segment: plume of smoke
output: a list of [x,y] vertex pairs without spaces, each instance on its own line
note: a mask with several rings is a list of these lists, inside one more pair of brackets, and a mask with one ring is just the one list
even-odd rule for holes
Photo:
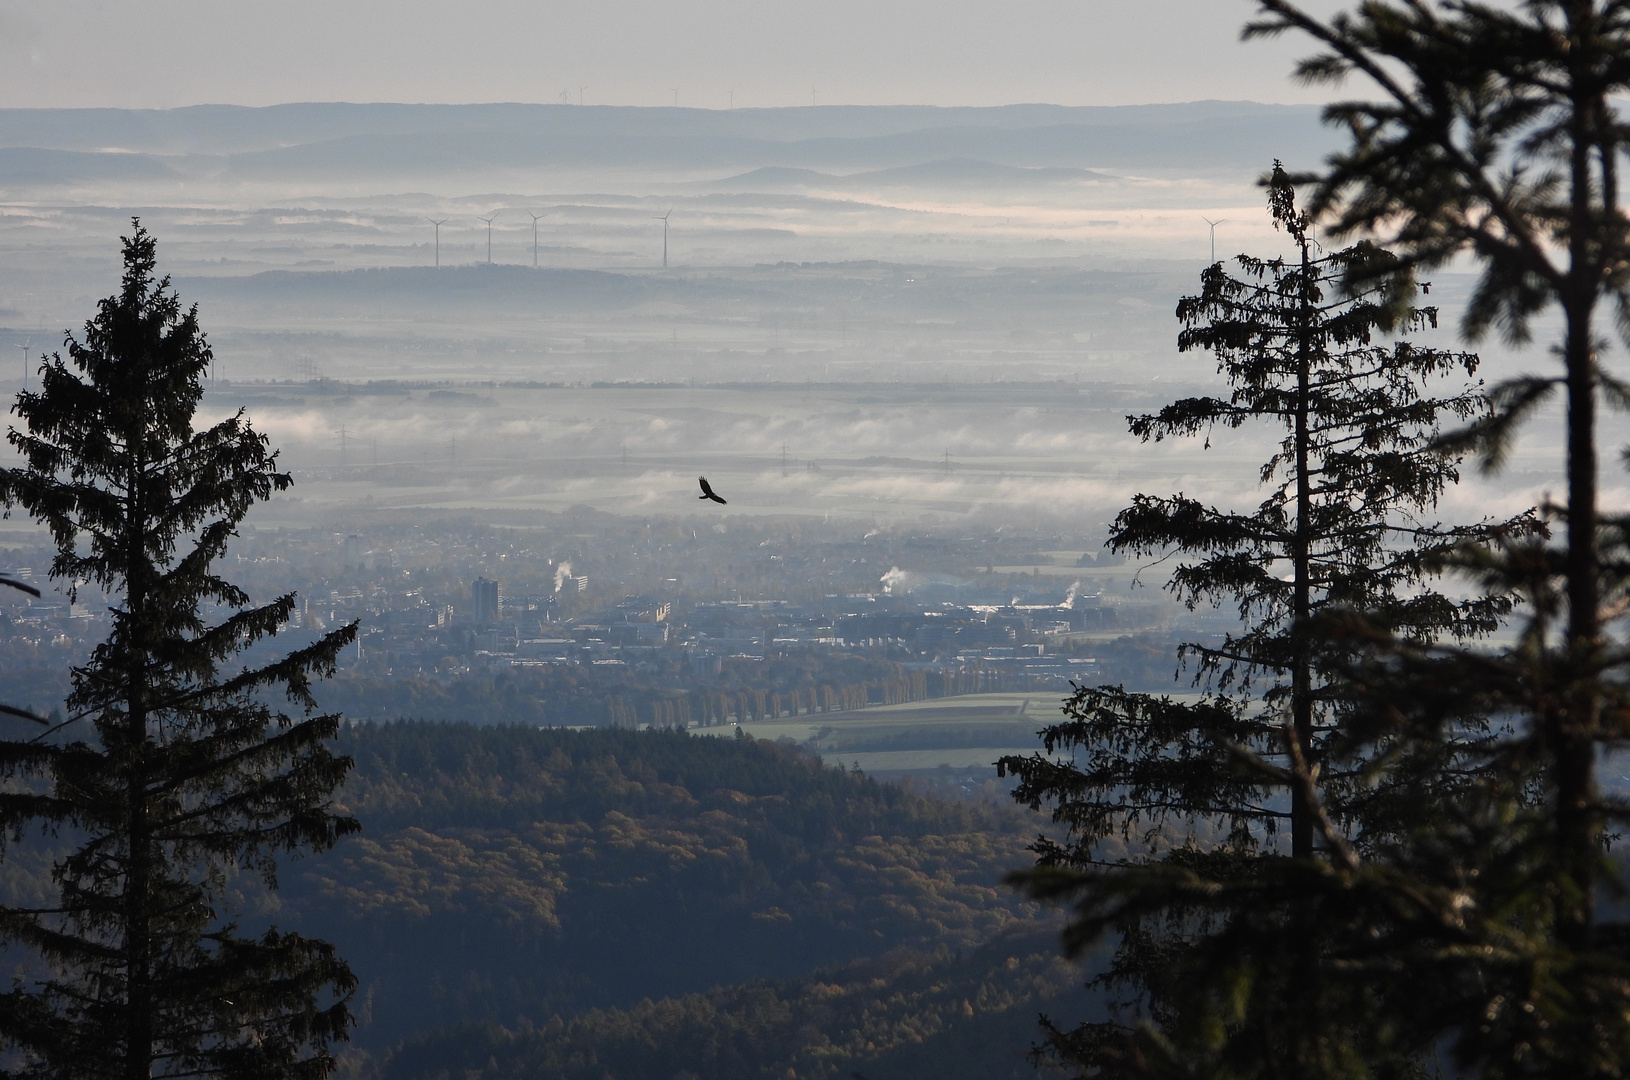
[[884,594],[894,594],[897,586],[900,587],[901,593],[909,591],[909,578],[912,576],[898,567],[894,566],[880,578]]
[[556,568],[554,575],[554,592],[559,593],[567,581],[572,580],[572,567],[570,561],[563,561]]
[[1078,578],[1069,588],[1063,601],[1059,606],[1064,609],[1072,609],[1081,587],[1081,582]]

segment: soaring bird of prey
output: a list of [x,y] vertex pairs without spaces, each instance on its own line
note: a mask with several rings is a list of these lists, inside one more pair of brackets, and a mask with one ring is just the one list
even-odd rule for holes
[[702,493],[698,498],[702,500],[710,500],[725,506],[727,501],[715,493],[705,477],[698,477]]

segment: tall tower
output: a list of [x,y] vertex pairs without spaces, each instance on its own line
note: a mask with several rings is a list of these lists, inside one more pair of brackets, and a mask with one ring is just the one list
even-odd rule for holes
[[497,582],[478,577],[471,587],[471,593],[474,621],[479,625],[490,625],[498,622],[499,608],[499,586]]

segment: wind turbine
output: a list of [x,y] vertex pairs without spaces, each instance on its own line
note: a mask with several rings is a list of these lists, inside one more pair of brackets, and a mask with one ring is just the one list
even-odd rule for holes
[[498,215],[496,211],[490,217],[478,218],[487,223],[487,234],[488,264],[492,265],[491,240],[491,233],[492,223]]
[[733,102],[734,92],[733,87],[729,91],[729,107],[733,110],[734,106]]
[[673,209],[670,209],[667,214],[652,219],[657,220],[661,220],[664,224],[664,235],[663,258],[662,265],[665,270],[668,264],[668,221]]
[[438,220],[432,219],[425,219],[435,226],[435,266],[439,269],[439,229],[440,225],[445,223],[447,219]]
[[584,103],[583,93],[586,89],[586,86],[579,86],[579,104],[581,107]]
[[525,211],[532,217],[534,224],[534,267],[536,268],[538,264],[538,221],[543,215],[534,213],[529,210]]
[[1211,260],[1211,264],[1215,265],[1216,261],[1215,248],[1215,228],[1219,225],[1225,222],[1226,219],[1221,219],[1214,221],[1202,217],[1202,220],[1206,221],[1210,227]]
[[22,344],[16,346],[22,350],[22,369],[23,389],[26,390],[28,383],[28,368],[29,356],[28,352],[31,342],[31,337]]
[[679,88],[670,88],[674,98],[674,108],[678,106]]

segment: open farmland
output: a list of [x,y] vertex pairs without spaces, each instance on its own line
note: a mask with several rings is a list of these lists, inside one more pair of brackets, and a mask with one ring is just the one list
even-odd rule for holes
[[1037,747],[1036,731],[1056,718],[1062,697],[1049,693],[997,693],[960,696],[842,712],[746,723],[741,728],[758,739],[790,738],[817,751],[830,763],[856,766],[871,775],[885,775],[935,770],[944,766],[958,770],[978,767],[987,771],[996,758],[1006,753],[1027,753]]
[[[949,772],[980,781],[990,778],[994,761],[1005,754],[1028,754],[1040,750],[1039,729],[1058,720],[1064,696],[1049,692],[970,694],[833,713],[744,723],[740,729],[759,739],[790,739],[819,753],[828,763],[882,777],[912,777]],[[715,735],[731,729],[696,729],[697,735]],[[1179,700],[1198,700],[1197,692],[1170,695]]]

